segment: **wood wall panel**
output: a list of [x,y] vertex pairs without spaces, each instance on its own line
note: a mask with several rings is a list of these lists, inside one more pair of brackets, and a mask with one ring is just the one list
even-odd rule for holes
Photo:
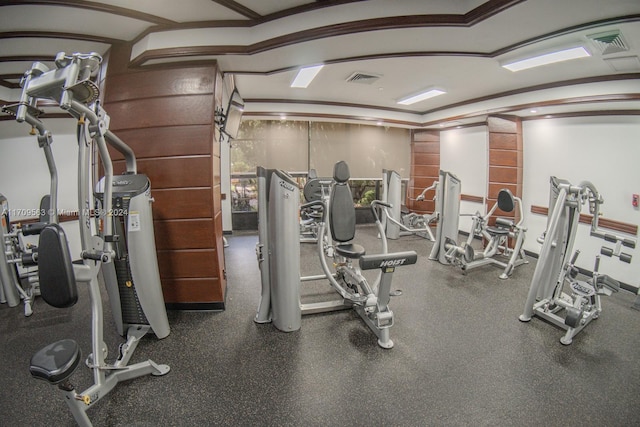
[[[154,202],[154,227],[165,302],[173,308],[224,308],[226,284],[222,238],[222,220],[220,204],[220,144],[215,132],[214,113],[216,105],[222,105],[222,76],[214,61],[208,65],[186,66],[175,64],[144,69],[129,69],[130,45],[122,44],[113,47],[109,55],[109,66],[106,80],[105,109],[110,113],[110,128],[119,138],[132,147],[138,158],[138,170],[150,177]],[[121,155],[113,151],[115,172],[123,171],[125,166]]]
[[[434,177],[416,177],[413,179],[414,183],[414,189],[416,193],[414,194],[418,195],[426,188],[431,186],[434,182],[438,180],[438,177],[432,178]],[[431,190],[427,194],[434,192],[435,191]]]
[[215,234],[213,218],[211,219],[171,220],[158,220],[154,221],[156,244],[157,250],[186,249],[204,249],[215,248]]
[[213,203],[212,210],[214,215],[219,212],[221,212],[221,187],[222,186],[218,185],[213,187]]
[[496,166],[490,167],[489,174],[489,179],[490,183],[495,184],[495,183],[502,184],[511,184],[516,182],[518,177],[518,172],[517,168],[511,167],[501,167]]
[[[523,148],[521,119],[517,117],[497,117],[491,116],[486,120],[489,133],[489,182],[487,200],[487,210],[496,203],[498,191],[503,188],[507,188],[517,197],[522,197],[523,166]],[[497,209],[489,224],[493,224],[495,216],[509,217],[519,220],[516,209],[510,213]]]
[[[434,181],[438,180],[440,168],[440,131],[425,130],[421,131],[415,130],[411,132],[411,161],[410,178],[407,190],[407,194],[411,199],[415,199],[426,188],[432,185]],[[425,201],[406,200],[406,204],[410,211],[422,214],[431,213],[435,210],[435,205],[433,201],[433,191],[430,191],[425,197]]]
[[[215,73],[212,74],[212,70],[210,66],[199,67],[152,70],[143,73],[114,75],[109,81],[104,102],[113,103],[125,100],[149,98],[154,97],[172,97],[188,95],[203,94],[209,95],[213,93]],[[115,90],[108,90],[111,86]]]
[[439,166],[423,165],[415,165],[414,170],[414,172],[415,176],[428,177],[433,177],[437,179],[437,178],[439,174]]
[[221,184],[221,174],[220,159],[218,158],[216,162],[213,162],[214,164],[212,171],[212,185],[215,186],[220,186]]
[[218,263],[216,250],[211,249],[203,250],[162,250],[158,251],[158,261],[161,278],[189,278],[214,277]]
[[212,124],[213,109],[211,95],[191,95],[179,97],[172,97],[171,99],[157,98],[123,101],[110,104],[108,110],[111,117],[111,130],[116,131],[126,129],[136,129],[156,127]]
[[439,141],[431,141],[425,142],[413,141],[413,145],[414,153],[419,154],[417,153],[436,154],[439,158],[440,152],[440,148]]
[[218,257],[218,270],[216,276],[221,278],[220,283],[220,291],[223,296],[226,292],[226,273],[223,268],[225,264],[224,252],[223,231],[222,211],[221,210],[214,216],[214,224],[216,235],[215,234],[217,248],[216,253]]
[[211,187],[204,187],[202,188],[159,189],[152,189],[152,195],[155,200],[153,207],[153,213],[154,219],[179,219],[202,218],[209,218],[213,217],[213,207],[211,201]]
[[489,164],[496,166],[504,166],[517,167],[522,165],[522,152],[517,150],[515,156],[512,150],[508,150],[490,149],[489,156]]
[[489,138],[489,148],[493,149],[518,150],[518,139],[517,135],[513,134],[503,134],[497,133],[490,131]]
[[[160,127],[154,128],[121,130],[117,132],[117,136],[124,141],[133,149],[138,159],[149,158],[194,155],[210,155],[212,152],[212,145],[209,136],[209,125],[194,125],[190,126]],[[110,151],[113,160],[120,160],[124,157],[111,147]]]
[[221,280],[217,278],[175,278],[173,279],[163,279],[162,285],[165,303],[180,306],[195,303],[196,307],[199,305],[207,306],[212,302],[224,301],[224,294],[222,293]]
[[439,153],[415,153],[412,159],[413,164],[430,165],[434,165],[439,166],[440,160]]
[[[138,172],[146,174],[149,178],[152,185],[152,189],[161,188],[210,187],[211,183],[210,166],[211,160],[211,156],[194,156],[192,157],[174,157],[146,159],[142,159],[137,162],[138,166]],[[121,173],[125,171],[126,167],[124,160],[113,163],[114,173]]]

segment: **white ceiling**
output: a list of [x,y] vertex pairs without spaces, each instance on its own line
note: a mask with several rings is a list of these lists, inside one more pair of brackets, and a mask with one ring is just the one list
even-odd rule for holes
[[[233,76],[240,93],[247,102],[245,114],[250,117],[297,117],[384,123],[397,126],[422,127],[476,123],[492,112],[525,116],[619,110],[621,114],[636,114],[640,109],[640,0],[411,0],[325,1],[291,0],[126,0],[65,2],[60,0],[0,1],[0,95],[0,101],[17,101],[20,90],[15,85],[34,60],[51,61],[58,51],[105,53],[115,41],[133,42],[131,62],[136,66],[151,66],[164,62],[217,60],[226,76]],[[513,73],[501,67],[501,63],[551,49],[582,44],[593,53],[590,57]],[[629,50],[602,55],[588,36],[618,30]],[[305,90],[288,87],[299,67],[325,63],[317,78]],[[408,106],[399,105],[396,100],[432,86],[444,89],[447,94]],[[372,84],[345,82],[355,71],[381,76]]]

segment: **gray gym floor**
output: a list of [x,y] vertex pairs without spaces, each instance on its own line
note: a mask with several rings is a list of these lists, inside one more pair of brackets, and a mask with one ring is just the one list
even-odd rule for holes
[[[165,339],[145,338],[134,354],[133,363],[148,358],[171,365],[171,372],[163,377],[143,377],[120,384],[88,412],[95,426],[463,426],[633,426],[640,425],[640,312],[631,308],[636,296],[623,291],[603,300],[603,315],[579,334],[570,347],[560,344],[561,330],[536,318],[527,324],[519,321],[536,261],[517,268],[509,281],[498,280],[499,268],[489,266],[470,271],[465,277],[459,270],[427,260],[431,243],[414,236],[390,242],[390,251],[415,249],[420,256],[416,265],[396,269],[392,287],[403,292],[390,303],[397,320],[390,333],[396,347],[388,351],[377,346],[375,337],[352,310],[304,317],[300,331],[282,334],[269,324],[259,325],[252,322],[260,294],[259,273],[255,256],[256,234],[237,234],[227,237],[230,245],[226,250],[228,282],[227,309],[223,312],[197,312],[169,311],[171,335]],[[90,350],[90,311],[86,289],[80,288],[80,301],[72,309],[54,309],[37,299],[32,318],[24,318],[21,307],[0,306],[0,358],[3,368],[0,378],[0,426],[75,425],[59,390],[28,375],[29,358],[41,347],[61,338],[74,338],[80,343],[85,357]],[[360,225],[356,240],[373,253],[379,252],[375,228]],[[303,245],[302,268],[303,274],[320,273],[313,245]],[[113,330],[111,316],[105,301],[105,338],[113,355],[120,340]],[[81,365],[72,378],[80,390],[92,383],[89,370]],[[327,284],[305,286],[302,292],[312,298],[328,289]]]

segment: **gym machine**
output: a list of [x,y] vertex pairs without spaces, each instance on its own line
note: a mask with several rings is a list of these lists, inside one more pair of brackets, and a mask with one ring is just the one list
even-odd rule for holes
[[[24,242],[24,236],[37,236],[47,223],[58,223],[57,201],[58,181],[57,171],[51,147],[53,140],[51,132],[45,129],[44,125],[36,116],[26,113],[23,121],[32,126],[31,135],[35,135],[39,145],[45,155],[50,177],[50,193],[42,198],[38,211],[32,212],[38,216],[38,222],[21,225],[11,226],[8,201],[4,196],[0,195],[0,205],[2,205],[2,226],[0,232],[0,243],[4,252],[0,256],[0,278],[2,282],[5,298],[0,298],[1,301],[5,299],[10,307],[16,306],[21,298],[24,304],[24,313],[28,318],[33,312],[33,305],[34,299],[39,293],[38,275],[35,267],[37,263],[37,247],[32,247]],[[18,105],[10,105],[2,107],[2,112],[15,115]]]
[[[319,200],[328,200],[332,182],[330,178],[318,178],[316,172],[313,168],[309,172],[306,183],[303,188],[303,196],[306,203],[308,203]],[[322,215],[321,211],[317,208],[301,209],[300,216],[300,241],[303,243],[317,243],[318,237],[319,221]]]
[[[92,371],[94,384],[79,394],[69,379],[80,362],[81,352],[77,343],[70,339],[58,341],[43,348],[32,357],[30,367],[31,375],[58,386],[77,423],[83,426],[92,425],[86,411],[113,389],[120,382],[148,374],[163,375],[169,372],[169,366],[157,364],[150,360],[130,365],[129,360],[142,337],[152,331],[159,339],[169,335],[169,326],[160,285],[152,223],[150,188],[147,177],[136,173],[136,160],[132,150],[108,130],[109,118],[98,101],[99,89],[91,79],[103,59],[96,53],[68,55],[63,52],[56,54],[54,70],[36,61],[21,80],[22,92],[19,103],[3,108],[16,116],[18,122],[26,122],[37,127],[41,126],[37,105],[38,99],[51,99],[78,121],[78,211],[82,251],[81,260],[72,262],[66,235],[55,219],[41,230],[39,241],[38,270],[41,296],[48,304],[61,308],[71,307],[77,300],[77,284],[88,285],[92,314],[92,352],[85,361]],[[111,301],[114,317],[119,333],[127,333],[127,340],[119,346],[116,362],[106,363],[108,352],[103,339],[103,310],[98,278],[101,273]],[[92,213],[91,154],[96,148],[105,174],[95,209]],[[107,142],[124,155],[127,169],[125,174],[114,178]],[[51,193],[51,211],[56,214],[56,195]],[[127,300],[132,302],[131,310],[126,308]],[[135,311],[135,318],[129,318],[130,311]],[[123,286],[127,295],[121,293]]]
[[14,248],[11,233],[11,229],[8,200],[0,193],[0,244],[2,245],[0,248],[0,281],[2,286],[0,286],[0,303],[7,303],[11,308],[16,306],[20,303],[20,298],[17,290],[19,283],[16,270],[10,261],[14,260]]
[[[257,313],[254,319],[256,323],[272,322],[277,329],[287,332],[298,330],[301,326],[301,315],[353,308],[377,337],[379,347],[392,348],[394,344],[389,334],[394,322],[394,315],[388,305],[390,300],[392,275],[396,267],[414,264],[418,259],[415,251],[387,253],[387,243],[383,227],[374,206],[383,203],[375,200],[372,205],[382,243],[382,253],[368,256],[363,247],[353,242],[355,235],[355,209],[349,185],[349,167],[343,160],[335,165],[329,200],[316,200],[306,204],[301,208],[318,207],[322,213],[319,225],[319,235],[323,235],[328,221],[331,235],[330,249],[322,239],[318,239],[317,250],[324,275],[300,277],[300,250],[299,227],[297,227],[299,191],[298,187],[288,174],[279,170],[269,170],[259,167],[257,171],[259,200],[258,220],[259,224],[259,239],[256,249],[261,274],[262,290]],[[338,292],[340,298],[328,301],[304,304],[300,302],[301,281],[328,280],[330,285]],[[371,285],[363,275],[361,270],[380,269],[377,280]],[[330,252],[335,271],[329,270],[326,254]]]
[[[563,345],[570,345],[574,337],[593,320],[597,319],[602,311],[601,296],[608,296],[619,290],[620,284],[614,279],[599,273],[600,255],[618,258],[621,262],[630,263],[632,258],[631,254],[621,252],[622,246],[635,248],[636,240],[604,232],[598,227],[599,209],[604,200],[593,184],[586,181],[574,186],[568,181],[551,176],[550,188],[549,212],[546,231],[542,239],[542,249],[533,276],[523,314],[518,317],[521,322],[528,322],[535,315],[567,331],[560,341]],[[573,251],[582,206],[588,203],[590,213],[593,217],[591,222],[590,235],[615,244],[615,248],[603,246],[596,257],[594,269],[589,280],[577,280],[579,271],[575,264],[581,251]]]
[[26,224],[11,225],[9,205],[6,197],[0,194],[0,209],[2,217],[2,225],[0,229],[0,241],[2,245],[2,253],[0,257],[0,276],[2,284],[0,295],[0,302],[7,302],[10,307],[15,307],[19,302],[19,298],[23,301],[25,318],[33,315],[33,305],[35,297],[40,294],[39,289],[37,265],[38,250],[36,246],[25,242],[25,236],[37,235],[49,221],[49,196],[43,197],[38,211],[39,215],[39,222]]
[[[430,223],[438,219],[438,212],[434,211],[431,215],[423,215],[403,210],[402,204],[401,177],[396,171],[383,169],[383,191],[382,200],[392,206],[392,208],[384,208],[382,212],[382,222],[385,226],[386,234],[388,239],[397,240],[400,236],[411,235],[417,235],[433,242],[435,238],[430,227]],[[435,189],[437,185],[437,180],[433,185],[423,190],[421,194],[414,200],[419,201],[424,200],[427,191]]]
[[[504,268],[499,279],[507,279],[517,266],[528,263],[523,248],[526,230],[523,224],[524,219],[521,200],[513,195],[507,188],[499,191],[497,201],[485,216],[477,212],[472,216],[472,226],[466,242],[461,245],[457,244],[460,211],[460,180],[449,172],[440,171],[440,191],[436,191],[436,208],[442,208],[434,245],[431,252],[430,259],[439,261],[444,264],[452,264],[461,268],[464,274],[471,269],[487,265],[494,265]],[[497,209],[507,213],[513,212],[517,208],[517,221],[507,218],[495,218],[495,226],[489,226],[489,221]],[[485,243],[483,250],[474,250],[472,243],[476,237],[482,238]],[[509,245],[509,241],[513,241],[513,249]],[[497,256],[503,257],[504,261],[498,260]]]

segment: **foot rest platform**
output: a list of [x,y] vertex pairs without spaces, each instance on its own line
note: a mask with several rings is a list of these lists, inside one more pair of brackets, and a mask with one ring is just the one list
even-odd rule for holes
[[58,384],[71,376],[79,364],[81,357],[81,352],[77,343],[71,339],[65,339],[56,342],[45,347],[38,351],[31,359],[29,369],[32,376],[36,378],[45,380],[52,384]]
[[362,270],[367,270],[376,268],[385,269],[414,264],[417,262],[417,253],[414,251],[405,251],[399,252],[385,254],[363,255],[359,260],[359,265]]

